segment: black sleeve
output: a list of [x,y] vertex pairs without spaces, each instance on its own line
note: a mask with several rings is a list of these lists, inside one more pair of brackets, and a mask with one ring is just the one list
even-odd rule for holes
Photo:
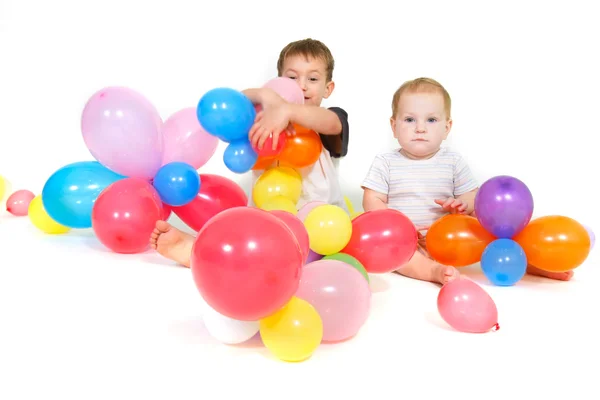
[[329,110],[333,111],[339,118],[343,129],[339,135],[326,135],[320,134],[323,145],[330,153],[333,158],[341,158],[347,155],[349,139],[349,130],[348,115],[346,111],[338,107],[330,107]]

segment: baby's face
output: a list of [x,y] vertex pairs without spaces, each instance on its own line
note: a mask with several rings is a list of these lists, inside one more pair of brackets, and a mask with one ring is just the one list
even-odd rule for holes
[[391,124],[394,135],[403,149],[410,157],[420,159],[430,157],[438,151],[442,143],[447,137],[450,130],[452,121],[448,119],[444,107],[444,100],[441,94],[433,92],[403,94],[399,100],[397,115],[391,119]]
[[320,59],[311,58],[307,58],[301,55],[286,57],[284,62],[282,76],[295,80],[302,90],[304,94],[305,104],[320,106],[323,98],[328,98],[333,89],[333,82],[327,82],[327,74],[325,62]]

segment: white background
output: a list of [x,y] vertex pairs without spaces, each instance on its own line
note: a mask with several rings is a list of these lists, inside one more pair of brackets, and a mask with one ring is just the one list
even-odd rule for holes
[[[523,180],[534,194],[535,215],[564,214],[600,231],[600,214],[597,207],[598,158],[600,73],[598,50],[600,27],[593,1],[556,2],[510,1],[493,2],[425,1],[362,2],[321,1],[170,1],[112,0],[92,1],[0,0],[0,174],[12,181],[13,190],[28,189],[39,195],[48,176],[67,163],[92,159],[80,134],[80,114],[89,96],[105,86],[125,85],[141,92],[156,105],[164,119],[182,108],[194,107],[205,91],[221,85],[241,89],[260,86],[275,75],[278,52],[290,41],[310,37],[324,41],[334,54],[336,90],[323,106],[340,106],[350,113],[350,151],[341,164],[342,187],[358,209],[361,199],[360,185],[375,153],[395,147],[389,124],[392,94],[403,81],[425,75],[439,80],[452,95],[454,127],[447,143],[463,153],[480,181],[505,173]],[[327,347],[314,362],[289,366],[255,354],[257,349],[228,348],[210,341],[197,316],[197,296],[186,269],[173,267],[151,253],[127,258],[106,253],[88,232],[57,238],[40,235],[25,220],[3,216],[0,222],[2,320],[0,324],[0,391],[2,399],[59,397],[66,398],[217,398],[226,393],[265,398],[320,397],[320,383],[332,397],[362,391],[391,398],[422,398],[419,390],[452,398],[483,398],[525,392],[512,384],[524,383],[530,392],[551,395],[568,392],[570,383],[598,391],[580,356],[587,353],[595,366],[599,350],[586,309],[597,315],[598,300],[593,283],[598,265],[585,264],[572,283],[562,284],[534,279],[511,292],[485,287],[503,301],[505,318],[513,323],[504,336],[464,336],[428,323],[417,305],[424,297],[429,315],[435,315],[436,287],[395,276],[378,277],[389,288],[374,301],[374,314],[361,337],[337,347]],[[228,172],[221,159],[225,145],[221,144],[214,158],[199,171],[232,177],[248,190],[249,178]],[[50,270],[49,261],[58,262],[62,267]]]

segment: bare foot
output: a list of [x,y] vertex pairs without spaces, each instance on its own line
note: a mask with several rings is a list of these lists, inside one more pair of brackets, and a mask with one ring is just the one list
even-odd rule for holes
[[451,281],[460,277],[459,271],[455,267],[443,265],[433,260],[423,251],[419,249],[413,256],[409,262],[401,266],[396,270],[394,272],[411,278],[438,283],[443,285]]
[[443,264],[437,264],[435,268],[434,275],[439,283],[443,285],[451,281],[460,277],[460,273],[455,267],[442,265]]
[[527,273],[531,275],[539,276],[544,277],[555,280],[568,281],[573,277],[574,273],[573,271],[559,272],[551,272],[542,270],[531,265],[527,265]]
[[194,237],[175,228],[165,221],[159,220],[156,224],[155,228],[150,237],[150,246],[160,254],[165,257],[189,268],[190,266],[191,253],[195,238]]

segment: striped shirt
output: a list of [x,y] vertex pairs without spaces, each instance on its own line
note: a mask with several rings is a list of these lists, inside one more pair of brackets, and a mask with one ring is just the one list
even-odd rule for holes
[[380,154],[376,156],[361,187],[370,189],[388,195],[388,207],[402,212],[416,225],[430,226],[434,221],[447,214],[434,200],[455,197],[478,188],[478,184],[468,165],[463,157],[458,153],[443,146],[432,158],[424,160],[413,160],[406,157],[398,150],[392,152]]

